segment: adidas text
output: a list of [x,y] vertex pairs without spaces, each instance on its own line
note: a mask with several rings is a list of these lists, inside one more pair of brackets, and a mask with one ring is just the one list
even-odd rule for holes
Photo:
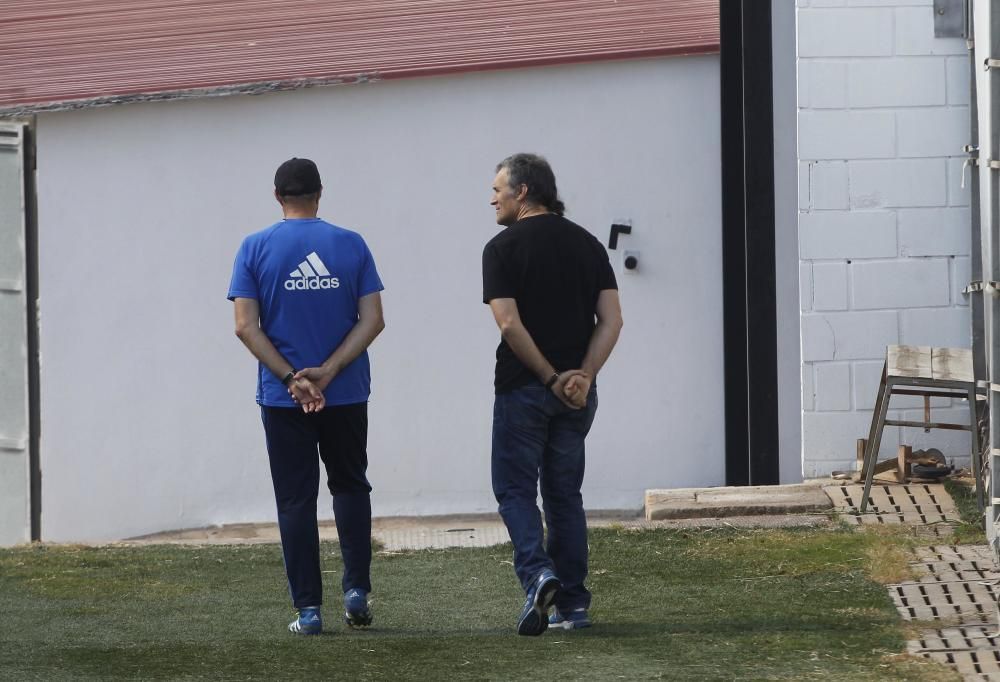
[[290,279],[284,281],[284,288],[289,291],[298,290],[309,290],[332,289],[339,288],[339,279],[335,277],[311,277],[313,278]]

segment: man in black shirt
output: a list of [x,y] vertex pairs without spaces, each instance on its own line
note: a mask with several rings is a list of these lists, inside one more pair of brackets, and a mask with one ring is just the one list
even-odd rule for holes
[[[584,470],[584,441],[597,411],[596,377],[618,339],[622,321],[616,281],[603,245],[583,228],[563,217],[565,207],[558,197],[553,171],[543,157],[517,153],[498,164],[491,204],[495,207],[497,223],[507,228],[487,243],[483,255],[484,302],[489,304],[503,336],[496,354],[492,458],[492,486],[514,547],[514,569],[527,595],[517,628],[521,635],[541,635],[549,625],[569,629],[589,626],[590,593],[585,586],[588,557],[586,521],[581,492]],[[536,502],[539,480],[548,535],[544,543],[541,517]]]

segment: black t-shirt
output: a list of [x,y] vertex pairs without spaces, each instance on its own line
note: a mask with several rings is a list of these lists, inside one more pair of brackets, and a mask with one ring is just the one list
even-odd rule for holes
[[[595,326],[596,303],[601,290],[617,289],[616,279],[603,245],[585,229],[563,217],[551,213],[522,219],[505,229],[486,244],[483,254],[484,303],[499,298],[515,298],[522,322],[545,357],[559,371],[580,368]],[[505,393],[539,380],[518,359],[505,341],[501,340],[496,352],[495,393]]]

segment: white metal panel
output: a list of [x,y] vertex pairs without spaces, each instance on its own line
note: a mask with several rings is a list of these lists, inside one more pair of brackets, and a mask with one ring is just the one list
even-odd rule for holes
[[0,122],[0,546],[29,541],[30,535],[28,438],[28,371],[26,289],[24,172],[24,124]]
[[[1000,42],[1000,36],[993,25],[997,18],[993,2],[978,0],[973,4],[975,64],[981,67],[977,69],[975,87],[978,110],[980,227],[984,282],[1000,281],[999,230],[997,211],[998,170],[991,168],[991,161],[1000,159],[1000,146],[997,139],[999,132],[993,115],[996,105],[997,68],[987,68],[989,60],[998,57],[996,47]],[[997,495],[1000,472],[997,455],[1000,444],[1000,399],[996,390],[989,390],[990,416],[990,445],[988,451],[989,475],[987,479],[987,533],[995,551],[998,546],[996,520],[999,509],[991,502]],[[997,386],[1000,364],[1000,297],[988,291],[984,308],[984,323],[987,369],[990,386]]]
[[[633,234],[621,237],[612,259],[620,280],[625,318],[623,338],[599,380],[601,406],[588,445],[585,502],[589,508],[641,508],[645,487],[691,487],[724,483],[718,57],[706,56],[572,66],[380,83],[368,86],[39,115],[38,138],[42,383],[43,521],[47,540],[107,539],[179,527],[274,519],[274,507],[259,416],[253,401],[255,362],[232,334],[232,305],[224,299],[240,239],[281,217],[270,190],[275,166],[292,155],[315,158],[326,186],[320,216],[360,231],[371,246],[383,280],[387,328],[372,348],[373,394],[370,409],[370,473],[376,515],[495,511],[489,473],[493,356],[500,335],[481,297],[482,246],[498,231],[489,201],[495,163],[516,150],[547,154],[572,218],[591,229],[606,245],[611,222],[631,218]],[[624,249],[640,252],[639,271],[624,274],[621,259]]]

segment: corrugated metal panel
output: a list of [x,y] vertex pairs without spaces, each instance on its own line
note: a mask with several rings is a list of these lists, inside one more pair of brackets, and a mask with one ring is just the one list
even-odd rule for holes
[[5,0],[0,7],[0,109],[84,100],[96,103],[151,93],[222,89],[255,84],[271,89],[316,83],[351,82],[547,64],[718,51],[718,0],[297,0]]

